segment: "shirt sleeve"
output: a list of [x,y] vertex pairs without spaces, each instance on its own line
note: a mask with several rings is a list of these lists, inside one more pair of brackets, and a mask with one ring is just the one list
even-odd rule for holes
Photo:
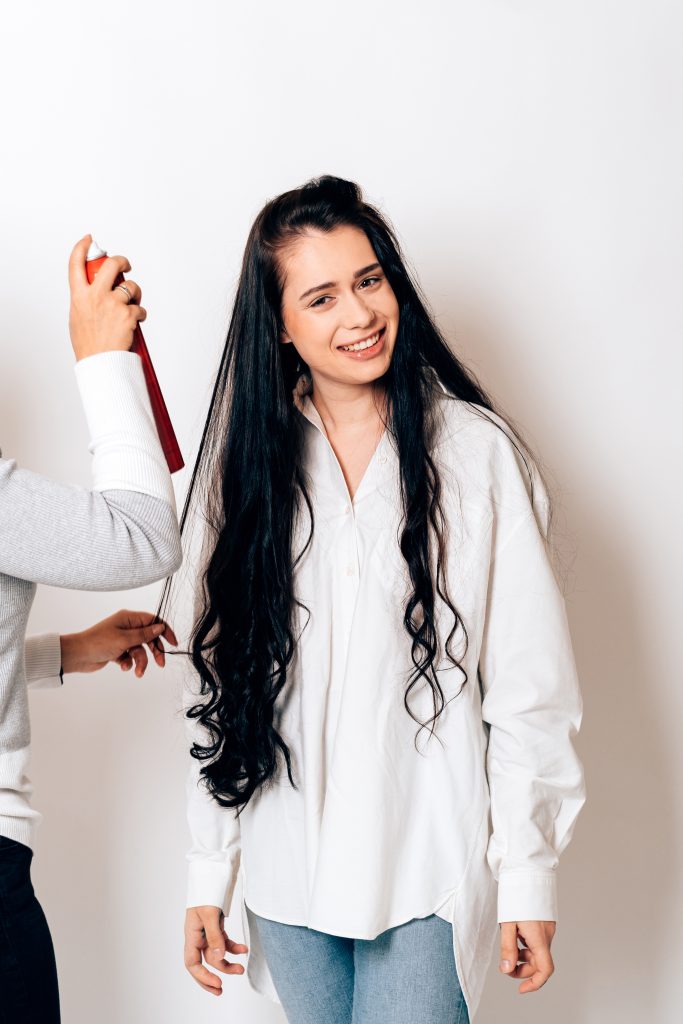
[[[239,871],[241,852],[239,820],[234,809],[222,807],[208,793],[200,776],[201,763],[191,756],[187,779],[187,816],[191,839],[191,845],[187,853],[188,867],[187,907],[217,906],[229,912]],[[195,720],[186,718],[186,732],[189,742],[206,743],[206,734],[203,726]],[[202,700],[196,682],[187,681],[184,692],[184,711]],[[200,609],[201,584],[194,603],[194,622]]]
[[0,458],[0,572],[37,583],[88,590],[118,590],[148,584],[177,570],[182,558],[173,487],[156,431],[139,355],[129,352],[107,352],[88,357],[75,365],[76,375],[90,431],[93,481],[93,489],[59,483],[19,467],[15,460]]
[[241,853],[239,820],[234,809],[222,807],[211,798],[201,781],[199,762],[192,758],[187,781],[187,815],[191,838],[191,845],[187,853],[188,867],[187,907],[206,906],[217,906],[229,912],[238,875]]
[[28,685],[36,689],[46,689],[60,686],[63,680],[60,673],[61,669],[61,646],[59,634],[53,633],[28,636],[25,641],[25,660],[26,678]]
[[[515,516],[506,515],[507,504],[502,501],[494,518],[488,597],[480,666],[483,696],[482,715],[489,728],[487,768],[491,801],[492,832],[487,852],[488,862],[498,883],[498,921],[557,920],[556,871],[560,854],[570,840],[577,815],[585,800],[583,771],[571,742],[581,723],[582,705],[565,606],[547,551],[548,505],[539,476],[534,485],[537,499],[522,512],[515,498]],[[519,495],[521,475],[515,483]]]

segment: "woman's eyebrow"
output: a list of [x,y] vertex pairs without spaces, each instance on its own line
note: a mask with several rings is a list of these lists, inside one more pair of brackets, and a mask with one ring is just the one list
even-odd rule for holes
[[[299,301],[301,301],[310,295],[318,291],[338,286],[338,282],[330,282],[332,281],[320,284],[309,289],[301,295]],[[353,278],[355,280],[363,276],[373,270],[380,268],[381,266],[379,262],[374,263],[362,268],[354,273]]]

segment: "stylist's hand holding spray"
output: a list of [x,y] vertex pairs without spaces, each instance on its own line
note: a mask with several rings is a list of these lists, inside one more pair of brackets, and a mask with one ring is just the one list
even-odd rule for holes
[[118,275],[131,270],[129,261],[123,256],[108,257],[102,265],[92,284],[88,283],[86,272],[86,257],[93,238],[88,234],[74,246],[69,263],[69,281],[71,296],[69,327],[72,344],[77,360],[96,354],[112,350],[127,351],[132,347],[134,330],[138,322],[145,321],[147,314],[140,304],[142,294],[139,285],[129,279],[116,286]]
[[[125,256],[110,256],[103,264],[92,284],[88,283],[85,264],[92,237],[86,234],[73,248],[69,262],[69,281],[71,297],[69,323],[71,341],[77,361],[106,351],[128,351],[132,345],[135,326],[146,319],[146,310],[140,305],[142,290],[134,281],[128,280],[116,286],[118,275],[131,271],[130,263]],[[81,632],[60,636],[63,673],[97,671],[113,661],[126,671],[135,666],[135,674],[140,678],[148,666],[148,657],[143,647],[146,643],[158,666],[164,668],[165,660],[162,635],[175,647],[177,640],[172,629],[165,622],[156,622],[154,612],[121,610]]]

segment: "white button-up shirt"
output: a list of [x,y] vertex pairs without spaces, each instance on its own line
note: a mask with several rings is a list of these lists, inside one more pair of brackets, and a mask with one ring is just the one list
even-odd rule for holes
[[[438,913],[454,923],[454,958],[471,1019],[476,1012],[499,921],[557,920],[555,870],[584,799],[583,776],[571,740],[581,721],[581,702],[564,603],[546,550],[547,498],[533,462],[534,502],[526,468],[500,417],[446,395],[441,388],[437,399],[440,421],[433,452],[442,482],[441,504],[447,521],[447,573],[450,596],[467,628],[467,646],[460,626],[452,645],[468,677],[442,655],[436,667],[447,702],[432,738],[410,718],[402,702],[411,668],[410,641],[402,620],[411,585],[399,544],[401,513],[399,462],[389,432],[384,433],[352,501],[323,424],[309,396],[296,395],[305,430],[304,463],[310,477],[315,526],[312,543],[295,570],[296,595],[308,610],[297,610],[294,631],[299,638],[289,678],[276,707],[276,724],[292,754],[296,790],[284,774],[250,801],[238,820],[197,787],[198,765],[192,762],[188,789],[191,836],[188,906],[229,905],[241,862],[244,903],[263,917],[343,936],[367,939],[413,918]],[[247,975],[255,989],[277,999],[262,952],[252,935]],[[413,689],[411,709],[422,722],[433,714],[431,690],[424,682]],[[442,601],[437,606],[439,633],[446,638],[454,616]],[[308,514],[297,523],[296,552],[308,535]]]

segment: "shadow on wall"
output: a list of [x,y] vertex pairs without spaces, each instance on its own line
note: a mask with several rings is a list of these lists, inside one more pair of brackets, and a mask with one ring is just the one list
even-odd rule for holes
[[[609,466],[587,465],[587,453],[564,427],[555,427],[553,452],[543,442],[542,425],[557,423],[558,410],[551,405],[553,390],[545,387],[546,364],[532,357],[535,344],[520,336],[511,338],[509,321],[493,305],[465,292],[454,301],[444,283],[436,288],[448,310],[440,321],[446,336],[458,338],[456,350],[524,435],[542,461],[555,501],[556,515],[553,538],[560,581],[564,591],[584,703],[583,723],[576,745],[586,773],[587,800],[559,867],[559,924],[553,947],[556,973],[540,993],[519,995],[517,982],[499,975],[497,945],[477,1020],[484,1024],[505,1020],[509,1024],[673,1024],[671,965],[677,942],[668,911],[675,891],[681,855],[675,817],[676,798],[675,767],[662,741],[658,722],[664,710],[656,701],[660,691],[651,677],[656,660],[647,626],[652,614],[637,558],[604,491],[598,491],[586,480],[610,479]],[[560,410],[569,424],[584,413],[585,393],[581,391]],[[559,345],[551,347],[552,360],[563,358]],[[554,363],[553,373],[573,370]]]
[[557,971],[544,990],[534,995],[519,995],[514,982],[497,974],[497,949],[481,1010],[481,1024],[505,1019],[508,1024],[643,1024],[669,1024],[672,1012],[662,1004],[672,979],[661,977],[671,944],[666,916],[680,859],[672,819],[675,796],[674,780],[657,729],[657,708],[653,705],[648,648],[646,595],[639,583],[631,551],[601,507],[599,495],[582,513],[564,499],[565,513],[580,541],[573,575],[576,583],[567,596],[567,608],[584,700],[584,719],[576,745],[585,768],[588,797],[577,824],[573,840],[562,857],[559,870],[560,919],[553,949]]

